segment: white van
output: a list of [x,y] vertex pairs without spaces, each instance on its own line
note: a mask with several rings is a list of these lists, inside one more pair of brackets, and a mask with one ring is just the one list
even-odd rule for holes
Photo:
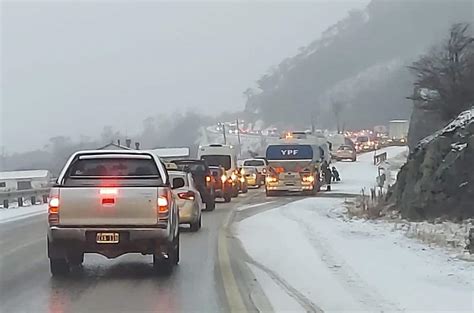
[[235,147],[230,145],[214,144],[209,144],[211,145],[200,146],[198,152],[197,159],[205,160],[208,166],[222,166],[225,170],[228,177],[230,177],[237,169],[237,155]]

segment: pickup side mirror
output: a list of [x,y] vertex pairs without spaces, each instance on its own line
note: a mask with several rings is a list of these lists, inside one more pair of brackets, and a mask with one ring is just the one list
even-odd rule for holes
[[175,189],[183,187],[185,184],[185,182],[183,178],[179,177],[175,177],[174,179],[173,177],[172,185],[172,189]]

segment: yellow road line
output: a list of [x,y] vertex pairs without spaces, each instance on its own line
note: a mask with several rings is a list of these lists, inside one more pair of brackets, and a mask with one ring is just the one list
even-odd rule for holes
[[220,270],[223,280],[224,288],[227,300],[229,306],[230,312],[245,312],[247,311],[245,306],[232,270],[228,250],[226,234],[227,232],[232,212],[229,213],[223,226],[224,227],[220,229],[218,237],[218,259]]

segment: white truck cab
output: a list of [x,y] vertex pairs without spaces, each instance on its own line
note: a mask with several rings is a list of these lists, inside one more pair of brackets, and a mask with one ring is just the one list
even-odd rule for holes
[[230,145],[214,144],[209,144],[211,145],[200,146],[197,155],[198,159],[205,160],[208,166],[221,166],[225,169],[227,177],[230,177],[237,169],[237,155],[235,147]]

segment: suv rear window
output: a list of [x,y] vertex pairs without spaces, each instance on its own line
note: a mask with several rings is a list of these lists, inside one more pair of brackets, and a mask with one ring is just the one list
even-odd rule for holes
[[225,170],[229,170],[231,167],[231,157],[228,155],[204,155],[200,157],[203,160],[210,166],[220,166],[224,167]]
[[157,166],[152,159],[102,158],[95,158],[91,159],[79,159],[71,165],[68,176],[73,177],[102,177],[100,178],[115,177],[125,178],[127,177],[144,178],[148,177],[153,178],[159,178],[160,176]]

